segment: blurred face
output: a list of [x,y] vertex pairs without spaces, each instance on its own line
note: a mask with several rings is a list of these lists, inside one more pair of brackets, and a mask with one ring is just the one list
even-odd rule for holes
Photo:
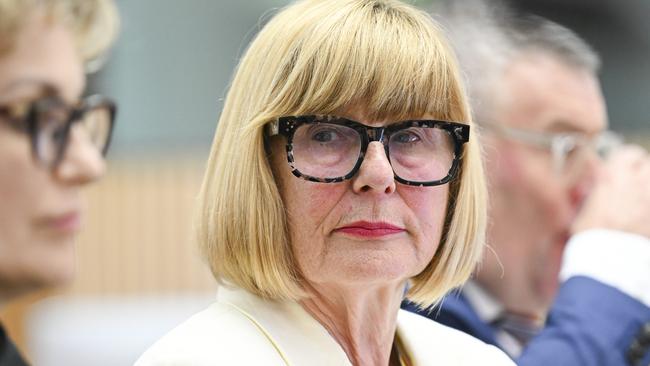
[[[0,267],[0,297],[7,297],[27,290],[68,280],[73,273],[74,259],[73,239],[79,228],[83,206],[78,189],[103,174],[104,163],[99,152],[74,128],[70,134],[68,147],[60,164],[52,169],[45,168],[33,156],[28,134],[12,126],[4,119],[0,124]],[[7,107],[28,103],[42,96],[46,85],[67,103],[74,104],[80,97],[85,83],[82,62],[77,52],[72,34],[60,24],[46,22],[40,14],[36,14],[29,19],[19,35],[15,47],[7,54],[0,56],[0,106]]]
[[[593,155],[572,168],[570,172],[559,173],[554,168],[550,150],[492,136],[487,141],[487,169],[491,186],[492,204],[489,243],[496,251],[503,265],[503,272],[493,255],[488,255],[479,279],[511,310],[526,313],[540,314],[546,311],[557,290],[559,268],[564,247],[570,233],[570,227],[591,184],[597,162]],[[571,132],[592,136],[605,129],[607,124],[605,105],[598,81],[593,74],[567,66],[547,56],[534,54],[512,63],[505,74],[502,87],[504,91],[495,123],[536,132],[559,133]]]
[[[284,147],[286,140],[277,136],[272,143],[272,165],[288,215],[289,231],[294,255],[301,272],[310,285],[333,286],[377,285],[398,284],[422,271],[430,261],[439,245],[448,197],[448,185],[429,187],[416,187],[403,185],[395,182],[393,172],[381,142],[370,143],[360,170],[352,179],[339,183],[314,183],[293,176],[287,163]],[[340,115],[363,123],[370,126],[383,126],[388,122],[367,120],[361,112],[340,113]]]

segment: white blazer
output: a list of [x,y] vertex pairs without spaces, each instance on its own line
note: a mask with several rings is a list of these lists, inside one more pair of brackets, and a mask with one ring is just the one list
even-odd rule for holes
[[[265,300],[245,291],[220,288],[217,302],[188,319],[159,340],[140,357],[134,366],[206,366],[223,365],[334,366],[351,364],[342,348],[320,323],[313,318],[297,303]],[[513,361],[501,351],[457,330],[447,327],[415,314],[399,310],[397,322],[397,331],[406,351],[415,365],[467,365],[514,366]]]

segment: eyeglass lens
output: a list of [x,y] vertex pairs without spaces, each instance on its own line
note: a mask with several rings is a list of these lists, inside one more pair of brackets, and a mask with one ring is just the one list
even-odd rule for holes
[[556,165],[558,165],[559,170],[565,174],[574,175],[580,172],[582,167],[586,164],[589,159],[607,159],[611,152],[621,145],[623,142],[619,136],[610,132],[604,132],[592,139],[573,139],[570,144],[558,149]]
[[93,146],[103,155],[110,136],[112,118],[110,109],[104,105],[95,106],[81,111],[75,120],[70,120],[72,117],[70,109],[62,103],[52,100],[46,100],[38,103],[34,111],[36,138],[36,150],[38,157],[45,165],[50,166],[55,164],[62,158],[69,140],[69,136],[72,130],[76,131],[80,129],[84,131],[82,135],[85,143],[89,143]]

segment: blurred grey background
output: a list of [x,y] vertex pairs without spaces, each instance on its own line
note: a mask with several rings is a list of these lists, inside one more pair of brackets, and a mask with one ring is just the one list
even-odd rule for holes
[[611,125],[614,129],[625,133],[628,138],[647,144],[645,140],[650,134],[650,1],[641,0],[509,0],[517,8],[543,16],[567,26],[580,34],[600,53],[604,63],[601,75],[601,80],[609,111]]
[[[284,0],[232,1],[214,0],[142,0],[136,1],[118,0],[123,23],[120,39],[103,71],[94,77],[94,89],[113,96],[118,100],[120,110],[113,156],[119,158],[136,155],[154,156],[185,152],[206,156],[231,75],[248,42],[275,10],[289,2]],[[574,29],[591,43],[602,56],[604,63],[601,78],[608,104],[612,128],[634,138],[650,134],[650,21],[650,1],[644,0],[509,0],[514,7],[542,15]],[[425,9],[436,0],[412,1]]]

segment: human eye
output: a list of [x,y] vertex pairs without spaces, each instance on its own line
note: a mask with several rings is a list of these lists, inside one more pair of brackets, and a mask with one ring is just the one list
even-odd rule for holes
[[59,143],[63,142],[66,136],[65,126],[60,124],[56,124],[52,129],[50,133],[51,138],[53,142]]
[[322,145],[328,145],[340,143],[344,142],[346,138],[346,134],[342,131],[340,127],[332,125],[320,125],[312,128],[309,135],[312,142],[321,144]]
[[53,129],[58,127],[66,122],[69,117],[69,113],[66,109],[61,107],[54,106],[49,108],[45,108],[39,111],[38,116],[38,122],[41,127],[49,126],[53,126]]
[[26,101],[22,101],[17,103],[12,104],[6,107],[7,114],[14,120],[24,120],[29,112],[30,107],[30,103]]
[[66,127],[69,116],[69,112],[67,108],[61,104],[46,100],[45,100],[38,103],[37,114],[37,130],[39,134],[55,143],[63,142],[66,136]]
[[395,133],[390,139],[395,143],[401,144],[405,145],[414,144],[421,141],[421,136],[415,131],[411,129],[405,129],[407,130],[402,130]]
[[15,102],[0,106],[0,118],[9,121],[10,125],[21,130],[26,129],[26,122],[27,116],[29,112],[30,107],[30,103],[22,101],[24,102]]
[[566,156],[570,156],[574,154],[584,143],[583,139],[578,136],[571,134],[562,134],[564,135],[559,135],[555,137],[553,142]]
[[316,132],[312,135],[312,140],[322,143],[326,143],[334,141],[338,138],[336,131],[328,130],[324,130]]

